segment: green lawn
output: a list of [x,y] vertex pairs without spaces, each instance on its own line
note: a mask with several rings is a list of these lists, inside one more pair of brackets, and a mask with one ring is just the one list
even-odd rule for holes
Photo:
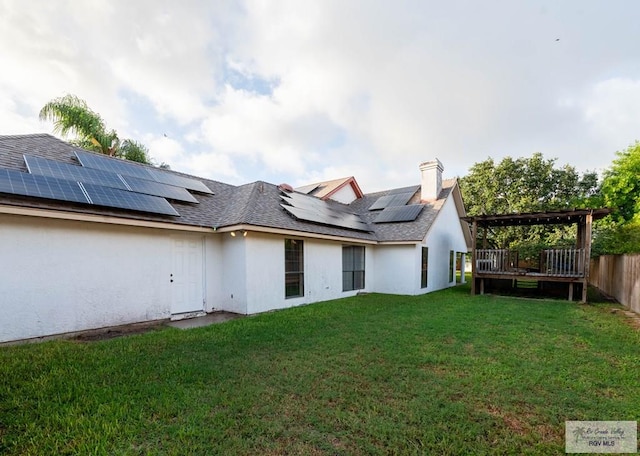
[[564,420],[638,420],[640,416],[640,331],[631,329],[620,313],[611,313],[611,304],[582,305],[565,301],[529,300],[488,296],[470,297],[466,286],[416,298],[373,294],[270,313],[188,331],[170,328],[99,342],[60,341],[0,348],[0,454],[175,454],[305,454],[564,454]]

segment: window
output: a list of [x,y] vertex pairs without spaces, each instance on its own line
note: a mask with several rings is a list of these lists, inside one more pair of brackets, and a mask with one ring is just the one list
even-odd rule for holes
[[455,264],[455,251],[451,250],[450,252],[449,267],[449,282],[453,282],[454,278]]
[[421,288],[426,288],[427,286],[428,270],[428,247],[422,247],[421,273]]
[[343,291],[347,291],[363,289],[365,288],[365,246],[343,246],[342,254],[343,256]]
[[299,297],[304,296],[304,274],[303,251],[303,241],[290,239],[285,239],[285,298]]

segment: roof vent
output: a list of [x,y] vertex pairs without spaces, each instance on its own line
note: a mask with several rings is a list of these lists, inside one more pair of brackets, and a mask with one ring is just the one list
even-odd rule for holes
[[288,184],[284,183],[283,183],[278,186],[279,190],[290,193],[292,193],[294,190],[292,186]]

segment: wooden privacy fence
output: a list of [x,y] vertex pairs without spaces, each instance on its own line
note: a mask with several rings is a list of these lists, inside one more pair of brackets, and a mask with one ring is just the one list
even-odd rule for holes
[[592,259],[590,263],[590,270],[589,283],[608,295],[613,297],[623,305],[637,313],[640,313],[640,254],[628,254],[624,255],[605,255]]

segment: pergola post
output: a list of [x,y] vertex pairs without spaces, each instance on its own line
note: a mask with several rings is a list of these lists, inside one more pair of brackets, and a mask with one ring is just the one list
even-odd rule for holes
[[588,213],[585,217],[584,228],[584,274],[582,292],[582,297],[581,302],[586,304],[587,300],[587,290],[589,281],[590,259],[591,246],[592,230],[592,223],[593,217],[592,213]]
[[471,294],[474,295],[477,293],[476,286],[476,254],[477,234],[478,224],[476,220],[473,220],[472,225],[472,273]]

